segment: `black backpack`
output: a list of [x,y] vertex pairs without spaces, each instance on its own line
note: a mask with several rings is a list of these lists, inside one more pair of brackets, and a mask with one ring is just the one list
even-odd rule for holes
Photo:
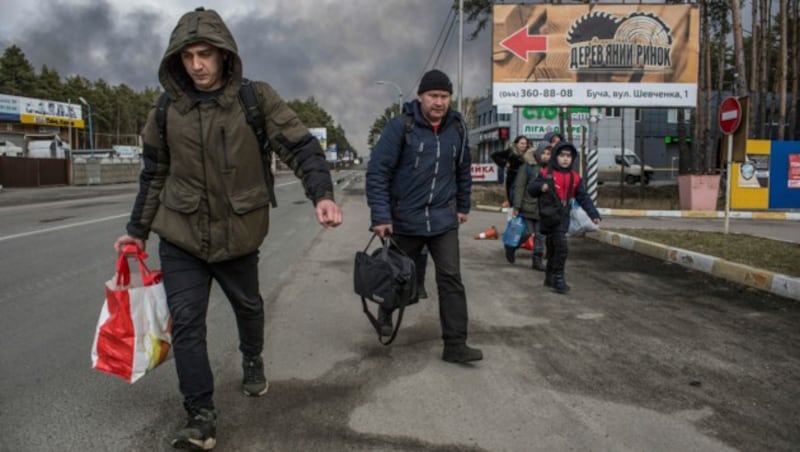
[[547,177],[546,182],[550,188],[546,192],[541,193],[538,200],[539,206],[539,220],[542,233],[549,233],[558,229],[565,217],[569,214],[571,194],[574,189],[574,175],[570,170],[570,185],[567,191],[567,199],[563,204],[556,192],[554,180],[551,175]]
[[[245,78],[242,82],[238,94],[248,124],[256,135],[259,145],[263,169],[272,208],[278,207],[274,192],[274,178],[271,170],[272,154],[267,134],[264,125],[265,119],[252,82]],[[160,138],[164,149],[168,151],[167,140],[167,113],[170,101],[169,97],[166,92],[161,94],[157,102],[156,119]]]

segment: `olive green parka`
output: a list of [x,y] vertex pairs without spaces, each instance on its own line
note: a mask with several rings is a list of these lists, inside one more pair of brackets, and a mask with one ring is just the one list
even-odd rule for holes
[[[151,232],[208,262],[226,261],[257,250],[267,235],[269,227],[270,199],[257,138],[246,119],[238,93],[243,80],[243,68],[233,36],[216,11],[199,9],[183,15],[174,29],[159,69],[159,79],[170,100],[166,116],[166,147],[162,141],[156,120],[155,108],[151,109],[142,133],[144,167],[140,176],[140,187],[127,228],[128,235],[146,240]],[[266,82],[252,82],[265,119],[265,127],[271,147],[302,181],[307,195],[315,204],[322,199],[333,199],[333,186],[323,151],[296,115]],[[204,100],[199,98],[181,60],[181,49],[195,43],[207,43],[223,50],[225,85],[218,96]]]
[[544,146],[540,146],[535,149],[529,149],[524,155],[525,163],[519,167],[514,183],[513,206],[524,218],[534,220],[539,220],[539,211],[538,198],[535,198],[529,194],[527,188],[530,183],[534,181],[542,169],[541,156],[544,151]]

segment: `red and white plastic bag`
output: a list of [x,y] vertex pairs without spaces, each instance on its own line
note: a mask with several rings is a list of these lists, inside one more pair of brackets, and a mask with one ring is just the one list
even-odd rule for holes
[[[160,270],[151,270],[144,264],[147,254],[136,246],[128,245],[118,257],[115,276],[105,283],[105,298],[98,322],[91,354],[93,368],[122,378],[131,384],[166,360],[171,346],[171,321]],[[132,282],[130,268],[128,262],[130,256],[138,262],[140,281]]]

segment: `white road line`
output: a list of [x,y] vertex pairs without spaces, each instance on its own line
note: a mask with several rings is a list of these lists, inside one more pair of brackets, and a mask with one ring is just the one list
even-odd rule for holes
[[[90,224],[113,220],[129,216],[131,214],[127,213],[82,222],[74,223],[43,229],[5,236],[0,236],[0,242],[25,237],[70,228],[82,226]],[[297,180],[275,185],[277,187],[281,187],[299,183],[301,182]],[[42,203],[37,205],[33,205],[30,207],[42,207]],[[80,200],[80,202],[86,202],[86,200]]]
[[46,233],[59,230],[82,226],[101,222],[113,220],[129,216],[129,213],[128,213],[111,216],[76,223],[72,223],[59,226],[16,234],[5,236],[0,236],[0,242],[8,240]]

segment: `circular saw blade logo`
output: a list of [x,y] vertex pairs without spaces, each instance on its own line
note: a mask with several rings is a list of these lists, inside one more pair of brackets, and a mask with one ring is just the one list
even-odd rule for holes
[[611,72],[628,71],[669,72],[672,68],[672,47],[673,41],[671,29],[655,14],[647,12],[634,12],[621,19],[602,11],[595,11],[581,17],[573,23],[567,35],[566,40],[570,47],[569,70],[575,72]]

